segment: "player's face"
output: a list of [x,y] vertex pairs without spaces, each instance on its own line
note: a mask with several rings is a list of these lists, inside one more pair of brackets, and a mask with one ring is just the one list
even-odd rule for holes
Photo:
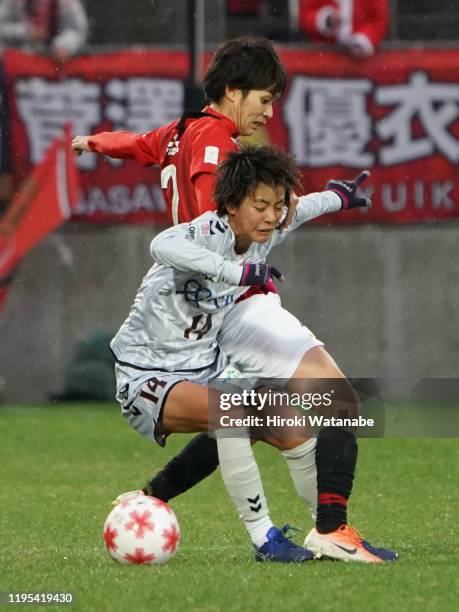
[[238,128],[239,132],[242,136],[250,136],[255,133],[258,129],[266,125],[267,121],[273,117],[273,106],[277,100],[268,90],[250,90],[245,98],[242,91],[238,89],[239,93],[235,103],[235,122]]
[[285,190],[281,187],[273,187],[263,184],[259,184],[253,193],[246,196],[242,201],[239,207],[228,206],[228,219],[236,237],[236,251],[241,253],[248,249],[252,242],[263,243],[269,239],[275,230],[280,221],[282,215],[285,198]]

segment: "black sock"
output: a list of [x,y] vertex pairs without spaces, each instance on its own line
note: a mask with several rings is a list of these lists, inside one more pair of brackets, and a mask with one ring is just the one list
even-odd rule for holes
[[166,502],[186,491],[215,471],[219,464],[216,440],[210,437],[203,432],[194,437],[183,449],[180,453],[168,462],[166,466],[151,479],[143,489],[144,493],[153,496]]
[[316,527],[320,533],[328,533],[334,531],[340,526],[347,523],[347,504],[352,488],[356,465],[358,449],[356,435],[338,427],[326,427],[320,431],[317,442],[316,453],[318,500]]

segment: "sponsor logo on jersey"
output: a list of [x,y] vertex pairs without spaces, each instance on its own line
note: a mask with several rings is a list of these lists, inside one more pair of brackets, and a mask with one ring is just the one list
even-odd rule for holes
[[214,296],[211,289],[200,283],[195,279],[190,279],[186,281],[182,290],[177,289],[175,294],[183,295],[186,301],[193,304],[194,306],[199,307],[204,304],[208,307],[212,307],[216,309],[231,305],[234,301],[234,295],[230,294],[222,296]]
[[169,156],[173,156],[179,153],[179,140],[178,135],[174,135],[174,136],[167,146],[167,155]]
[[188,231],[189,235],[192,240],[195,240],[196,236],[196,227],[194,224],[190,224],[188,227]]

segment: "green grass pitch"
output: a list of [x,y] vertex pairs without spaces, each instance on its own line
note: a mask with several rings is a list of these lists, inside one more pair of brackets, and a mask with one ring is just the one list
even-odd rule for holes
[[[397,548],[401,556],[398,563],[373,566],[322,561],[299,566],[254,563],[249,540],[223,487],[218,473],[172,503],[181,525],[182,541],[177,555],[164,567],[119,566],[109,558],[102,545],[102,526],[116,494],[137,487],[185,443],[186,436],[171,436],[164,450],[141,438],[123,421],[115,405],[66,405],[47,407],[0,407],[0,483],[0,591],[63,591],[75,594],[74,611],[139,611],[299,610],[457,610],[458,584],[458,442],[454,439],[369,439],[360,441],[359,467],[350,508],[351,520],[373,544]],[[287,522],[304,530],[295,537],[299,543],[313,524],[295,493],[286,466],[278,452],[259,443],[256,450],[274,522],[280,526]]]

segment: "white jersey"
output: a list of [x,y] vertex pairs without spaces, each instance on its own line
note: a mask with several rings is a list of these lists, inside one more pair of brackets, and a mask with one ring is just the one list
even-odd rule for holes
[[111,347],[118,361],[144,370],[189,371],[208,367],[216,360],[219,351],[217,336],[226,312],[248,288],[239,286],[242,273],[242,263],[264,262],[271,249],[282,242],[290,232],[303,223],[323,214],[339,210],[341,206],[340,198],[330,190],[301,197],[293,220],[288,229],[276,230],[266,243],[252,243],[245,253],[239,255],[234,251],[235,237],[226,217],[219,217],[216,212],[207,212],[190,223],[181,224],[160,233],[151,243],[151,254],[156,262],[143,279],[128,317],[111,343]]

